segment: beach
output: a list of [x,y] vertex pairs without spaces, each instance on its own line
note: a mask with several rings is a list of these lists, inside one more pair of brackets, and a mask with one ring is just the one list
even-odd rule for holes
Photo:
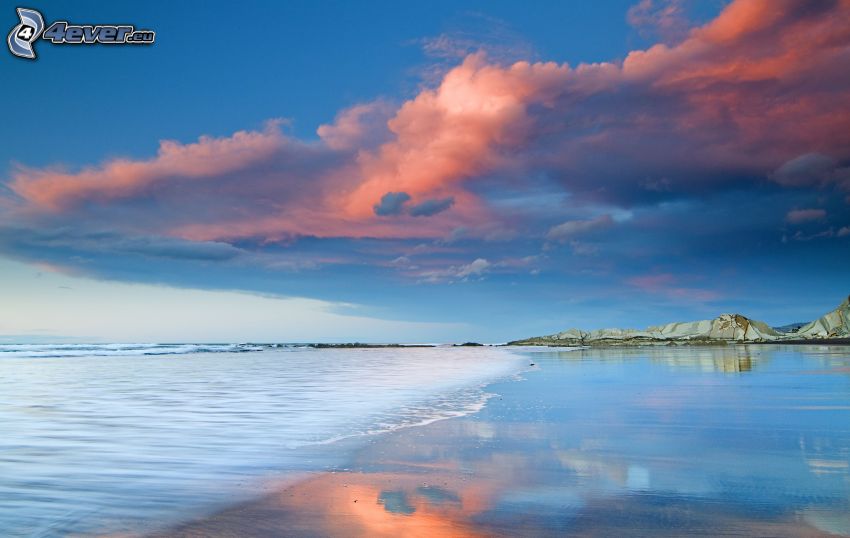
[[483,387],[497,380],[514,378],[527,367],[524,358],[503,349],[421,348],[316,349],[301,345],[273,346],[184,344],[108,344],[38,345],[0,345],[0,513],[0,533],[4,537],[122,535],[141,535],[205,516],[233,504],[248,501],[311,473],[340,468],[356,449],[380,438],[380,434],[477,412],[490,397]]
[[38,2],[5,6],[5,135],[0,154],[0,538],[64,538],[821,537],[850,535],[850,0],[394,1],[212,2]]
[[684,348],[636,348],[528,351],[523,355],[534,364],[517,379],[502,380],[485,388],[493,395],[479,412],[380,435],[351,450],[348,460],[333,469],[311,473],[298,482],[279,485],[268,494],[169,529],[154,536],[660,536],[850,536],[850,350],[842,346],[755,346]]
[[303,347],[170,345],[6,346],[0,366],[0,494],[0,528],[5,536],[239,537],[246,536],[805,536],[850,535],[850,348],[844,345],[759,345],[556,348],[473,347],[318,349]]

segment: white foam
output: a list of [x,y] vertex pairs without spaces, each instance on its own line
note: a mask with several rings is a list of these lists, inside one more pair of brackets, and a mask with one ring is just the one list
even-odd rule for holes
[[[479,411],[491,396],[485,389],[494,380],[509,378],[524,369],[527,360],[502,348],[414,348],[324,349],[238,345],[156,344],[61,345],[0,345],[0,420],[5,432],[0,438],[0,528],[29,536],[47,523],[55,534],[87,534],[93,524],[110,531],[113,522],[167,519],[173,506],[185,511],[187,498],[199,506],[233,501],[234,484],[280,472],[311,470],[314,446],[426,424]],[[260,353],[228,353],[245,350],[267,349]]]
[[236,352],[263,351],[265,347],[246,344],[173,344],[134,343],[130,344],[0,344],[0,358],[24,358],[110,356],[180,355],[194,353]]

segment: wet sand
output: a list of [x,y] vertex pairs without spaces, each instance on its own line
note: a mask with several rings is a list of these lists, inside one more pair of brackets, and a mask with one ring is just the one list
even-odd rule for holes
[[[256,501],[225,509],[207,518],[184,524],[156,536],[188,537],[285,536],[751,536],[806,537],[847,535],[850,491],[848,417],[845,350],[802,359],[794,347],[755,351],[740,348],[703,350],[696,356],[680,350],[606,352],[592,349],[582,354],[541,353],[533,358],[539,366],[525,374],[525,381],[500,383],[491,387],[496,395],[480,413],[379,436],[355,452],[348,465],[336,471],[318,473]],[[788,374],[819,381],[809,389],[777,390],[774,384],[787,382]],[[770,381],[765,389],[753,390],[754,373]],[[633,367],[656,374],[635,380]],[[818,424],[822,419],[833,425],[830,438]],[[823,390],[824,381],[836,384],[837,392]],[[717,396],[716,409],[700,397]],[[745,400],[754,410],[740,412]]]
[[[528,486],[527,468],[538,455],[492,454],[490,461],[478,461],[464,469],[456,459],[443,459],[457,450],[451,445],[464,440],[447,435],[444,427],[436,427],[412,440],[407,433],[395,436],[390,445],[381,449],[374,447],[361,452],[357,468],[348,472],[323,473],[259,500],[222,511],[208,518],[186,524],[156,536],[183,537],[256,537],[279,536],[306,537],[333,536],[405,537],[565,536],[587,537],[628,536],[762,536],[797,538],[834,536],[793,517],[768,519],[754,518],[738,506],[649,495],[637,495],[591,502],[578,509],[565,497],[562,506],[553,505],[546,510],[517,506],[500,506],[499,498]],[[433,459],[422,462],[423,451],[432,451]],[[434,435],[441,436],[436,443],[425,445]],[[403,461],[386,461],[388,454]],[[419,447],[410,447],[415,440]]]

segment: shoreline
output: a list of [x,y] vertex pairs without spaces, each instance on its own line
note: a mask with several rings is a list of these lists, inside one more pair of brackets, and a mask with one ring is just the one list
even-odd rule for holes
[[603,348],[656,348],[673,347],[690,348],[733,346],[765,346],[790,345],[812,345],[841,346],[850,345],[850,338],[839,338],[809,339],[796,339],[764,341],[699,340],[687,341],[662,340],[652,341],[634,341],[624,340],[592,341],[581,343],[571,343],[567,341],[549,340],[542,340],[538,342],[524,341],[515,341],[504,345],[509,347],[528,348],[540,347],[547,348],[557,348],[578,346],[582,347]]
[[[0,508],[0,528],[6,536],[25,536],[48,529],[55,535],[137,535],[204,515],[238,501],[264,495],[269,479],[340,467],[358,447],[369,443],[374,434],[477,411],[485,399],[482,386],[523,370],[523,359],[506,350],[449,348],[350,350],[287,349],[253,353],[194,352],[177,355],[145,356],[146,347],[130,355],[38,358],[17,357],[2,361],[2,376],[9,381],[0,415],[10,429],[2,444],[10,456],[0,460],[1,480],[8,502]],[[50,455],[50,466],[44,465],[44,454]]]
[[[687,455],[670,470],[666,459],[681,457],[675,446],[661,445],[648,461],[638,453],[624,459],[617,451],[633,452],[631,438],[646,428],[662,427],[650,422],[641,429],[593,441],[597,429],[610,427],[590,417],[560,418],[577,402],[587,402],[591,393],[573,395],[556,387],[588,367],[588,358],[607,356],[599,347],[564,352],[536,350],[534,361],[542,366],[522,371],[522,379],[496,381],[485,386],[484,391],[496,394],[476,413],[379,434],[351,451],[347,463],[335,469],[311,473],[302,480],[273,487],[269,494],[148,535],[152,538],[179,538],[284,535],[298,537],[329,536],[543,536],[568,534],[572,536],[663,536],[736,534],[744,536],[811,537],[833,536],[793,509],[776,507],[762,513],[763,492],[750,500],[689,493],[693,461],[713,459]],[[592,366],[623,368],[622,357],[646,357],[649,363],[632,365],[637,371],[652,365],[681,372],[705,372],[705,354],[690,365],[688,348],[655,348],[645,347],[616,347],[610,362]],[[742,346],[699,347],[710,354],[717,365],[713,375],[732,380],[750,369],[728,368],[729,353]],[[753,358],[755,364],[769,365],[775,358],[804,352],[775,347],[772,353]],[[674,439],[699,433],[685,422],[673,429]],[[743,454],[744,462],[764,460],[757,446]],[[759,462],[741,467],[743,475],[759,472]],[[659,490],[648,489],[653,480],[674,481]],[[611,483],[600,490],[581,485],[586,481]],[[617,446],[597,452],[602,439]]]

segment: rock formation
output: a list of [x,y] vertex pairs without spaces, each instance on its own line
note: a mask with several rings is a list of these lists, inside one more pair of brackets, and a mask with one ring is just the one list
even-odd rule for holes
[[816,320],[804,325],[795,331],[781,332],[760,321],[750,319],[740,314],[722,314],[715,319],[689,322],[676,322],[658,326],[652,326],[643,330],[611,328],[587,332],[574,328],[551,335],[510,342],[511,345],[635,345],[658,344],[696,344],[750,342],[770,342],[786,340],[803,340],[843,337],[850,337],[850,296],[835,310]]
[[823,338],[846,337],[850,336],[850,297],[847,297],[836,309],[800,328],[794,336],[798,338]]

